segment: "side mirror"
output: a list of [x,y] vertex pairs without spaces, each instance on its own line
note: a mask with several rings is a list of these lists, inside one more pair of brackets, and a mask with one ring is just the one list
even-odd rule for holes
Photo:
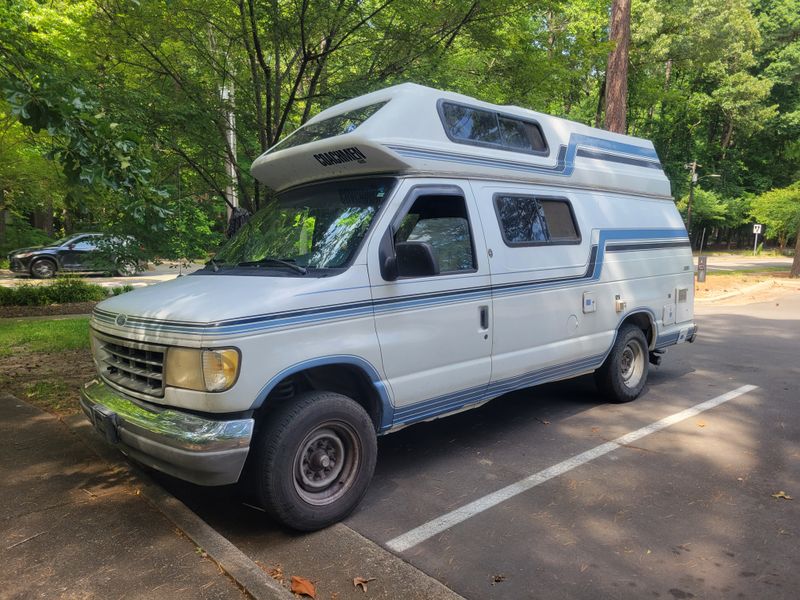
[[400,276],[411,277],[431,276],[439,274],[440,270],[439,265],[431,244],[424,242],[397,242],[395,246],[396,260],[397,270]]
[[67,245],[67,249],[71,250],[75,248],[76,244],[74,243],[70,243]]
[[394,248],[392,231],[389,229],[381,240],[379,247],[379,264],[382,278],[386,281],[395,281],[399,276],[397,261]]

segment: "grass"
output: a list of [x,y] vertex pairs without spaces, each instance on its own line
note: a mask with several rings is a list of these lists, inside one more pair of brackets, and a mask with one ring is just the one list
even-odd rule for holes
[[63,319],[10,319],[6,322],[0,322],[0,356],[10,356],[19,352],[28,353],[56,353],[78,349],[89,349],[89,336],[88,317]]
[[[708,256],[742,256],[753,257],[753,251],[752,247],[747,248],[728,250],[712,250],[704,249],[702,254]],[[787,248],[786,252],[782,253],[776,247],[759,251],[757,255],[759,257],[791,257],[793,253],[790,251],[793,249]],[[700,252],[693,249],[693,255],[697,256]]]
[[24,392],[24,399],[31,403],[42,407],[57,414],[70,414],[75,412],[75,402],[77,397],[73,392],[72,386],[66,382],[52,379],[48,379],[31,383],[25,385]]
[[21,399],[60,416],[73,414],[79,411],[79,392],[82,385],[96,376],[96,372],[89,348],[89,332],[88,317],[61,319],[0,319],[0,388]]
[[756,275],[774,273],[789,273],[791,269],[787,266],[778,266],[774,267],[757,267],[750,269],[724,270],[707,270],[707,276],[711,277],[721,275],[745,276],[750,275]]

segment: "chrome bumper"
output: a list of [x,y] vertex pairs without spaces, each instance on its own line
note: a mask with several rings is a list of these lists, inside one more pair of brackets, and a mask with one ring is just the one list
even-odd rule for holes
[[202,485],[225,485],[238,481],[248,453],[254,425],[254,419],[218,420],[208,419],[170,408],[162,408],[126,397],[99,380],[92,380],[81,391],[80,403],[84,412],[96,429],[106,440],[137,461],[181,479]]

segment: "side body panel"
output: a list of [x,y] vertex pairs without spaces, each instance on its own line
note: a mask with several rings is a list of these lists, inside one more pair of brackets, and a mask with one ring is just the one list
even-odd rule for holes
[[[491,252],[494,323],[494,341],[492,379],[489,393],[495,394],[537,383],[569,377],[592,371],[601,365],[614,340],[618,326],[625,317],[633,313],[646,313],[655,327],[651,349],[676,331],[691,326],[691,309],[683,311],[683,322],[664,320],[664,315],[677,315],[676,292],[683,289],[683,305],[691,307],[693,288],[691,253],[683,224],[672,202],[532,185],[473,182],[473,188],[485,227],[487,245]],[[508,247],[502,236],[493,199],[498,194],[569,200],[581,235],[579,243]]]
[[[410,179],[404,181],[373,233],[368,250],[368,266],[375,312],[375,323],[386,376],[395,398],[395,411],[392,425],[396,426],[460,408],[472,393],[481,397],[489,381],[491,369],[491,326],[485,329],[481,324],[481,310],[490,310],[491,298],[488,263],[482,228],[468,182],[448,179]],[[413,189],[417,190],[444,185],[460,189],[464,196],[469,214],[478,268],[473,273],[443,274],[435,276],[401,278],[395,281],[385,281],[380,273],[379,246],[383,235],[404,208],[404,200]]]

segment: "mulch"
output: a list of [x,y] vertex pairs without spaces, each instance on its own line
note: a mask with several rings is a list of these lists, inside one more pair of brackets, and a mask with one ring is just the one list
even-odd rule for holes
[[75,303],[56,304],[44,306],[0,306],[0,318],[40,317],[45,316],[70,315],[83,314],[90,314],[97,302],[79,302]]

